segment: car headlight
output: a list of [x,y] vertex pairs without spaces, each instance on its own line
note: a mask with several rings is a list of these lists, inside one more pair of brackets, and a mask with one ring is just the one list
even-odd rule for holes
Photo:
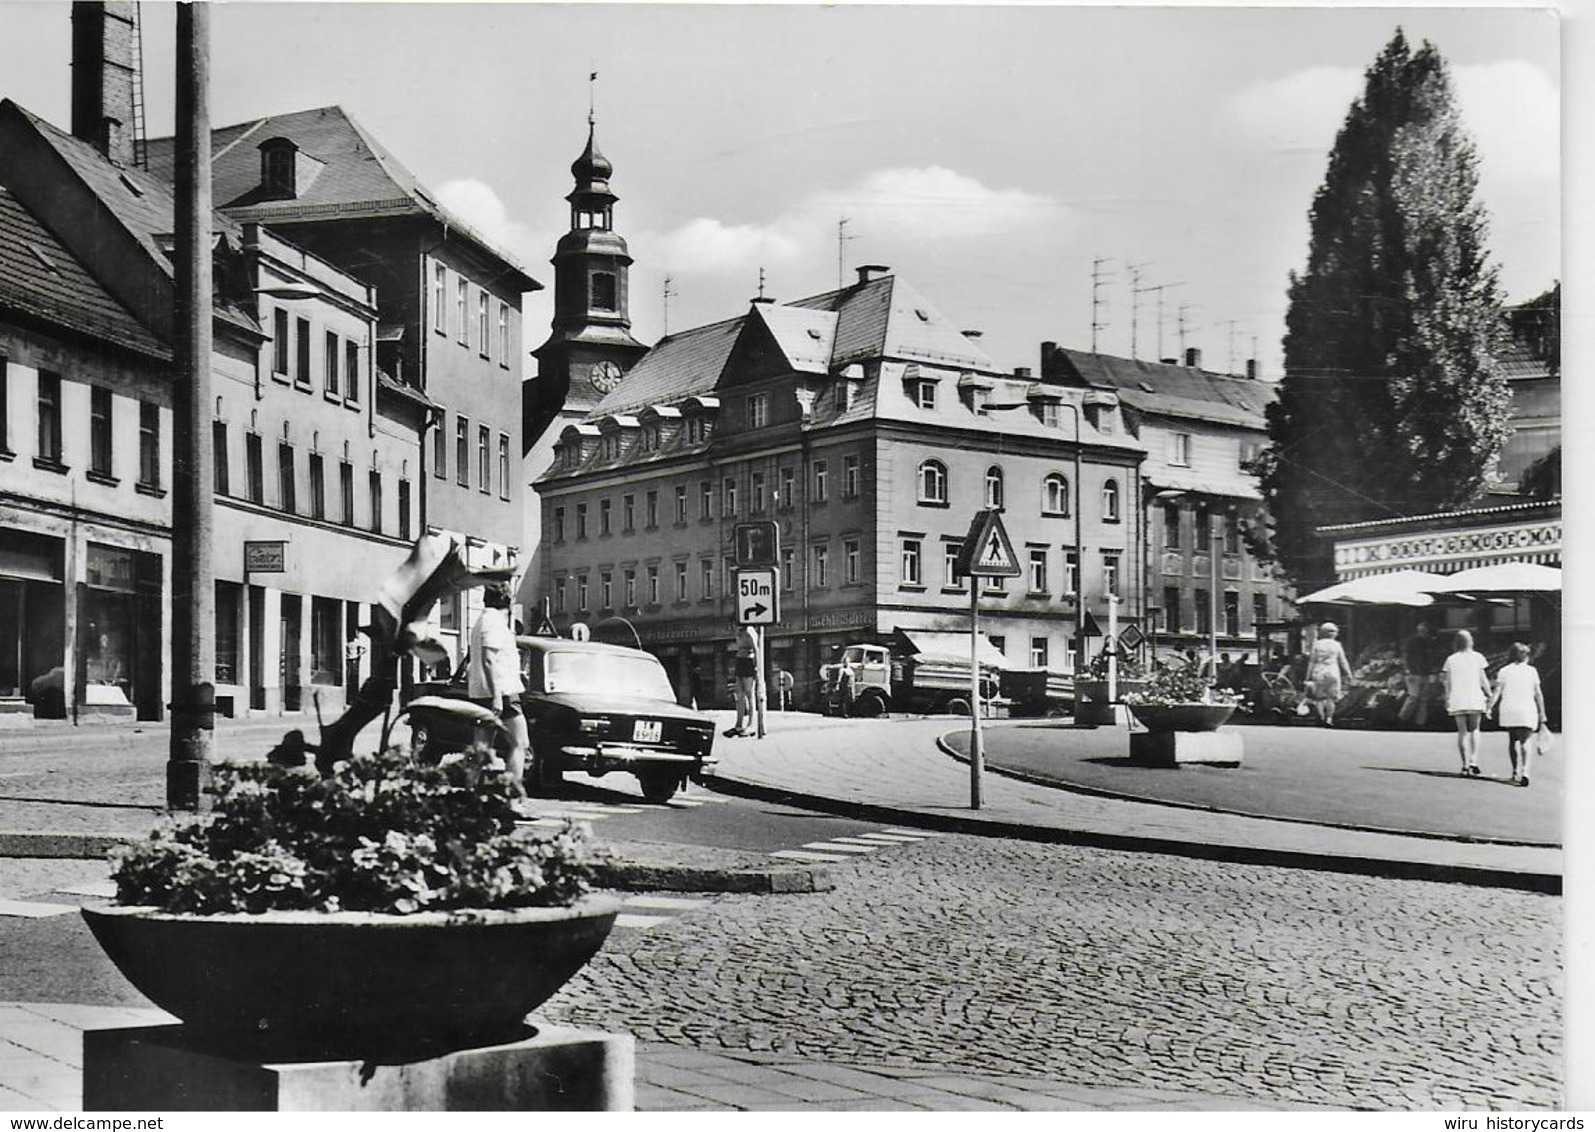
[[579,728],[582,733],[587,734],[601,733],[609,729],[611,721],[608,717],[582,717],[579,722]]

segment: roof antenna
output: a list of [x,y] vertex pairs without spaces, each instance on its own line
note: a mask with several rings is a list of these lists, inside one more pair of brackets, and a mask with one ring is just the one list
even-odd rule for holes
[[669,337],[669,325],[670,299],[679,293],[672,287],[673,279],[669,274],[664,277],[662,294],[663,302],[663,320],[664,326],[663,330],[664,336]]
[[837,285],[840,290],[844,283],[844,255],[845,243],[859,237],[846,235],[846,228],[852,220],[848,217],[844,216],[839,218],[837,226],[838,253],[837,251],[838,277]]

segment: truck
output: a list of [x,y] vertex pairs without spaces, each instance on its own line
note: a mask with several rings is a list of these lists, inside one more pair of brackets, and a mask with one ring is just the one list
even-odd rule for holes
[[[821,709],[825,714],[876,717],[892,712],[970,714],[970,640],[967,632],[896,630],[884,643],[862,642],[844,644],[837,660],[820,668]],[[982,636],[980,646],[982,704],[989,705],[998,697],[1000,675],[1004,667],[1002,655]]]

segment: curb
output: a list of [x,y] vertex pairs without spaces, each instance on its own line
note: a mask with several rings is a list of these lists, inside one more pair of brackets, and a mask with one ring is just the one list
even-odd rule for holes
[[102,859],[114,848],[143,841],[145,836],[132,834],[80,833],[60,831],[0,831],[0,858],[57,858]]
[[726,794],[807,808],[870,821],[883,821],[946,832],[1124,851],[1158,853],[1230,863],[1254,864],[1396,879],[1447,882],[1561,895],[1564,881],[1560,874],[1529,873],[1426,862],[1410,862],[1234,845],[1220,845],[1133,834],[1112,834],[1056,827],[1040,827],[984,818],[927,814],[919,811],[871,803],[850,802],[714,776],[706,776],[705,782]]
[[650,864],[617,860],[597,865],[594,869],[595,882],[601,887],[640,891],[661,891],[769,895],[825,892],[834,889],[834,881],[824,867],[728,868]]

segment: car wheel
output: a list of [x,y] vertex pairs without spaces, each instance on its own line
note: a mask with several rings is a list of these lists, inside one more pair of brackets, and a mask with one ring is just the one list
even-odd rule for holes
[[651,802],[660,803],[667,802],[681,786],[682,776],[676,770],[650,770],[636,772],[644,797]]

